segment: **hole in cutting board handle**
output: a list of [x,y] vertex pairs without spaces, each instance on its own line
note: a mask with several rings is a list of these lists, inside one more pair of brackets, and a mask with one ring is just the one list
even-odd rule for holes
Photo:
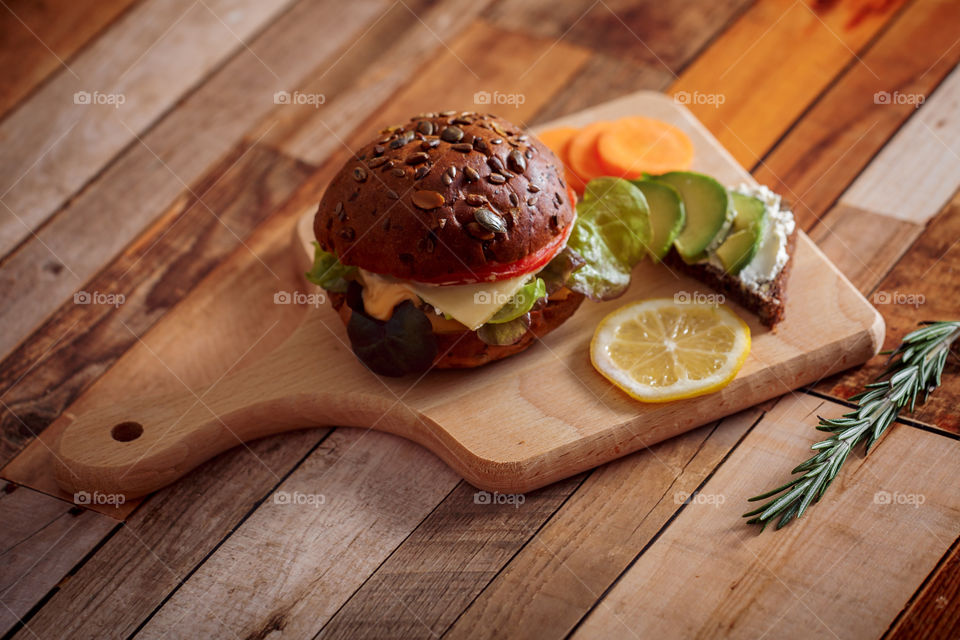
[[140,437],[143,432],[143,427],[140,423],[131,421],[127,421],[116,424],[111,430],[111,435],[115,441],[126,442],[132,441]]

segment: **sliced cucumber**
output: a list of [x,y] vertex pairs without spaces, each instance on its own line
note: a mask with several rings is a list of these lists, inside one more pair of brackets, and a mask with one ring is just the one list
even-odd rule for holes
[[683,202],[686,218],[685,225],[673,242],[682,258],[688,262],[695,262],[703,259],[705,250],[714,240],[717,235],[726,229],[733,214],[727,191],[721,184],[712,177],[693,172],[671,172],[653,178],[671,186],[679,193]]
[[659,182],[649,179],[631,181],[643,192],[649,206],[652,235],[649,247],[649,252],[655,260],[660,260],[667,254],[677,236],[683,228],[686,217],[683,202],[677,190],[665,182]]

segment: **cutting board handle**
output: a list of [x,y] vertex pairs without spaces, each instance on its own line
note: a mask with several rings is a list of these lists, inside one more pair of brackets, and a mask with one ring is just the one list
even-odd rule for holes
[[364,393],[344,393],[341,385],[329,384],[325,390],[318,382],[317,370],[325,364],[304,356],[310,332],[318,330],[306,322],[284,344],[256,364],[236,372],[203,389],[154,397],[130,397],[80,416],[66,415],[69,421],[55,446],[57,482],[68,492],[119,494],[130,500],[163,487],[219,453],[253,439],[301,428],[328,425],[371,427],[406,434],[423,425],[423,417],[387,396]]

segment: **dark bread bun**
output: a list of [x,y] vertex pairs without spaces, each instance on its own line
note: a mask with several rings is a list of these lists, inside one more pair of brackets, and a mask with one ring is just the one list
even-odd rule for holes
[[[520,341],[512,345],[489,345],[480,340],[475,331],[465,331],[457,333],[435,333],[438,345],[438,355],[433,366],[440,369],[477,367],[518,353],[532,346],[534,342],[562,324],[577,310],[584,298],[582,294],[566,290],[567,296],[550,300],[544,305],[530,311],[530,328]],[[352,311],[345,301],[345,294],[330,293],[330,300],[344,324],[348,324]]]
[[564,179],[562,164],[547,147],[507,121],[488,114],[468,112],[424,113],[403,124],[384,130],[379,138],[360,148],[333,179],[323,197],[314,221],[314,232],[322,248],[337,255],[342,263],[403,279],[443,283],[446,277],[470,274],[493,265],[516,262],[557,240],[575,216]]

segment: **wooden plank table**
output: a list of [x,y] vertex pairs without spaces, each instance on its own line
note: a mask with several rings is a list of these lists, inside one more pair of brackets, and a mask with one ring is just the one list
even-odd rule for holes
[[[162,491],[118,508],[73,505],[49,481],[41,464],[64,411],[83,408],[88,389],[144,392],[197,384],[252,362],[278,344],[299,320],[296,307],[286,308],[268,328],[233,317],[218,329],[245,339],[196,350],[190,363],[166,357],[187,326],[203,330],[209,299],[231,294],[254,302],[297,276],[287,254],[291,227],[357,142],[391,121],[420,110],[472,107],[475,90],[522,93],[526,100],[503,115],[528,127],[644,88],[666,91],[687,104],[742,165],[793,203],[801,225],[886,318],[888,348],[923,319],[960,319],[960,4],[954,0],[727,0],[680,3],[602,0],[396,0],[243,0],[71,2],[7,2],[0,9],[0,140],[0,477],[0,636],[21,638],[204,637],[715,637],[960,638],[960,367],[949,363],[943,386],[868,457],[851,459],[820,505],[782,531],[760,533],[741,522],[747,498],[783,480],[815,440],[816,415],[840,416],[850,395],[880,371],[883,358],[525,496],[522,505],[477,504],[473,489],[430,453],[397,437],[352,429],[314,429],[268,438],[227,452]],[[279,90],[325,95],[321,107],[274,103]],[[123,295],[120,305],[74,304],[78,291]],[[76,103],[76,92],[123,97],[123,105]],[[879,491],[924,497],[921,504],[879,504]],[[323,495],[324,505],[287,506],[282,495]]]

